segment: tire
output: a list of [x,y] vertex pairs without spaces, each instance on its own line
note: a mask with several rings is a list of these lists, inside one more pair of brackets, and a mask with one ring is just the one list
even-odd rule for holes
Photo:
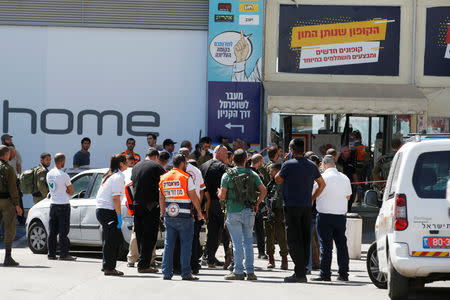
[[402,300],[407,299],[409,286],[409,280],[408,278],[401,275],[397,272],[392,264],[390,257],[388,257],[389,272],[388,273],[388,293],[391,300]]
[[44,226],[40,221],[34,221],[30,226],[28,231],[27,238],[28,245],[31,251],[36,254],[47,254],[48,250],[47,245],[47,239],[48,235]]
[[379,268],[378,256],[376,243],[373,243],[370,247],[367,253],[366,265],[368,274],[370,279],[374,285],[378,288],[383,289],[387,289],[387,278],[386,274],[382,273]]

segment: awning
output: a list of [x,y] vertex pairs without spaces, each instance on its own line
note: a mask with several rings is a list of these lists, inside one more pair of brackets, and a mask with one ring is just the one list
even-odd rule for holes
[[365,114],[385,114],[389,115],[400,114],[423,114],[427,109],[427,100],[423,93],[417,88],[407,85],[354,84],[330,83],[310,83],[288,82],[273,82],[267,81],[263,83],[268,100],[268,113],[342,113]]
[[426,96],[428,100],[428,104],[427,117],[450,117],[450,88],[442,88],[438,89],[434,88],[424,89],[423,92]]

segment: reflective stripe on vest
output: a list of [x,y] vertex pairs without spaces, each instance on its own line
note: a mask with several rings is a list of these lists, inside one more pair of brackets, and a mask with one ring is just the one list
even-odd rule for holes
[[189,218],[193,217],[192,216],[191,201],[188,195],[188,180],[190,175],[186,173],[179,169],[173,169],[165,174],[161,176],[159,185],[161,191],[165,197],[165,217]]

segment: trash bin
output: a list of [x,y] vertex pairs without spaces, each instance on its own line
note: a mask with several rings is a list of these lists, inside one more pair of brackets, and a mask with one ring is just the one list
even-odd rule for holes
[[348,250],[350,259],[361,259],[361,253],[362,231],[362,220],[361,216],[355,213],[346,213],[347,220],[346,229],[346,234]]

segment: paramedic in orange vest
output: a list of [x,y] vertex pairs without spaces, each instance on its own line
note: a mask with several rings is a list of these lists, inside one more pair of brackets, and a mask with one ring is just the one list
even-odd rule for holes
[[191,252],[194,230],[193,207],[196,209],[199,221],[204,219],[202,214],[199,200],[195,189],[195,185],[191,176],[186,171],[187,164],[184,155],[178,154],[173,157],[173,169],[161,176],[160,183],[160,212],[166,228],[166,233],[162,266],[163,280],[170,280],[173,275],[173,253],[177,237],[179,237],[181,244],[181,252],[180,256],[181,270],[181,275],[183,280],[199,280],[192,274],[190,264]]
[[134,138],[128,138],[126,142],[127,149],[124,152],[120,153],[126,156],[131,155],[133,155],[134,156],[135,162],[136,163],[140,161],[141,159],[140,155],[134,152],[135,144],[136,143]]

